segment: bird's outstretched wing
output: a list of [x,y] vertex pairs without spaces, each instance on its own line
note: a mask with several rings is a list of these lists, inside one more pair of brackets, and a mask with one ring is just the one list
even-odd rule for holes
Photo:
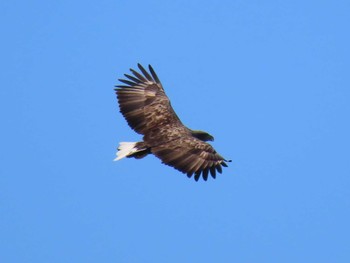
[[231,162],[226,160],[216,152],[212,146],[196,138],[189,136],[184,136],[152,148],[152,153],[156,156],[161,159],[163,163],[173,167],[181,172],[186,173],[189,178],[194,174],[194,178],[197,182],[201,175],[206,182],[209,172],[213,178],[216,178],[216,172],[222,173],[222,166],[227,167],[226,162]]
[[120,107],[120,111],[127,121],[130,127],[138,133],[144,135],[155,128],[163,126],[168,124],[182,126],[183,125],[173,109],[168,98],[165,93],[160,81],[152,67],[149,64],[149,74],[139,63],[138,66],[142,74],[132,69],[130,69],[133,75],[124,74],[127,79],[118,79],[126,85],[117,85],[116,92]]

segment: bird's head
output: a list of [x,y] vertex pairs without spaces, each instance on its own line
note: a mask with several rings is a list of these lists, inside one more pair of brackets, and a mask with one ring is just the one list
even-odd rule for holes
[[205,141],[214,141],[214,137],[208,133],[203,131],[197,130],[190,130],[192,135],[193,136],[200,140]]

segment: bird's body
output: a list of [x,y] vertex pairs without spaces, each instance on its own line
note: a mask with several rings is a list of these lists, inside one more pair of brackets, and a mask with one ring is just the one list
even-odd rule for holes
[[125,74],[127,79],[119,79],[124,85],[118,85],[116,91],[121,112],[127,121],[130,127],[143,136],[143,142],[122,142],[118,148],[116,161],[125,157],[142,158],[151,153],[160,158],[162,162],[186,174],[190,177],[194,174],[195,181],[199,180],[201,173],[204,180],[207,180],[209,172],[214,179],[216,176],[216,171],[222,172],[221,166],[227,166],[225,159],[216,152],[212,146],[204,141],[212,141],[213,137],[209,134],[205,132],[192,130],[183,125],[181,121],[171,106],[170,102],[163,89],[162,85],[152,67],[149,66],[150,75],[140,64],[138,66],[142,73],[141,74],[134,70],[130,69],[134,76]]

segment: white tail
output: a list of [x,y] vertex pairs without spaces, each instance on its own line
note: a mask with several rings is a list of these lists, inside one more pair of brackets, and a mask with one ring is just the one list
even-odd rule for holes
[[120,142],[118,149],[117,156],[114,160],[115,161],[119,160],[132,154],[138,151],[139,150],[135,147],[137,143],[135,142]]

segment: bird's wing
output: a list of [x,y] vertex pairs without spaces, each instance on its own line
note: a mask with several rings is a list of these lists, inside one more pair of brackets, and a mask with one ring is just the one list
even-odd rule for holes
[[132,69],[130,69],[133,75],[124,74],[127,79],[118,79],[126,85],[117,85],[116,92],[120,108],[120,111],[127,121],[130,127],[138,133],[144,135],[149,131],[153,129],[170,123],[182,126],[183,125],[173,109],[168,98],[165,93],[160,81],[152,67],[149,64],[149,69],[150,73],[145,70],[139,63],[138,66],[142,74]]
[[162,160],[164,164],[171,166],[180,171],[187,174],[190,178],[194,173],[194,178],[197,182],[201,175],[206,182],[209,172],[213,178],[216,178],[216,172],[222,173],[222,166],[227,167],[226,162],[231,162],[226,160],[216,152],[214,148],[209,144],[190,136],[181,136],[176,139],[152,148],[152,153]]

